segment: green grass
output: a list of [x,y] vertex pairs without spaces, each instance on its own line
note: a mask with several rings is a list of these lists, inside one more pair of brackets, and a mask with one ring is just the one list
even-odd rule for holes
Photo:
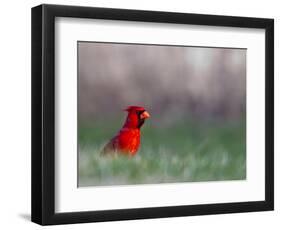
[[245,122],[228,123],[192,122],[179,123],[166,127],[154,127],[151,123],[147,122],[142,129],[142,139],[141,148],[135,157],[129,158],[125,156],[111,157],[104,157],[99,155],[100,151],[104,145],[119,129],[120,123],[116,122],[111,124],[100,123],[96,125],[92,124],[79,124],[79,170],[78,168],[79,177],[78,186],[92,186],[138,184],[185,182],[231,180],[241,180],[246,178],[246,135]]

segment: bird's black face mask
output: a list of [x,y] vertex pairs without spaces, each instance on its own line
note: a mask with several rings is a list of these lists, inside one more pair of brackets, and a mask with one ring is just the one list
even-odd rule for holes
[[145,118],[141,118],[141,114],[146,111],[144,110],[142,111],[136,111],[138,118],[138,126],[136,126],[140,129],[143,124],[144,124],[145,120]]

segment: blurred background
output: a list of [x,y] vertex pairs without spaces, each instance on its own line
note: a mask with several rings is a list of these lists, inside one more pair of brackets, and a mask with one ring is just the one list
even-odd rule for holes
[[[79,139],[79,186],[122,184],[157,183],[166,182],[195,181],[246,179],[246,153],[245,149],[246,127],[245,121],[246,109],[246,49],[149,45],[84,42],[78,42],[78,83],[79,91],[78,95]],[[103,159],[99,155],[99,151],[108,140],[122,127],[126,114],[123,110],[129,105],[136,105],[145,107],[152,117],[142,127],[142,140],[141,149],[136,158]]]

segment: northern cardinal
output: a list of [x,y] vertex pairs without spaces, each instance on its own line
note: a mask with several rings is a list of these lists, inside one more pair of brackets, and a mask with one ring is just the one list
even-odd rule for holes
[[127,117],[123,126],[121,130],[106,144],[101,153],[103,155],[118,153],[116,154],[122,154],[130,156],[134,156],[137,152],[139,148],[140,144],[140,135],[141,137],[140,129],[144,123],[146,119],[150,117],[149,113],[142,107],[136,106],[130,106],[125,109],[128,113]]

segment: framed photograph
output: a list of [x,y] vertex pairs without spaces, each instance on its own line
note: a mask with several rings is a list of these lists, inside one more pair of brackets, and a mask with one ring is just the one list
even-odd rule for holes
[[273,210],[274,204],[274,36],[274,19],[146,11],[85,7],[49,5],[40,5],[32,9],[32,221],[43,225],[169,217]]

